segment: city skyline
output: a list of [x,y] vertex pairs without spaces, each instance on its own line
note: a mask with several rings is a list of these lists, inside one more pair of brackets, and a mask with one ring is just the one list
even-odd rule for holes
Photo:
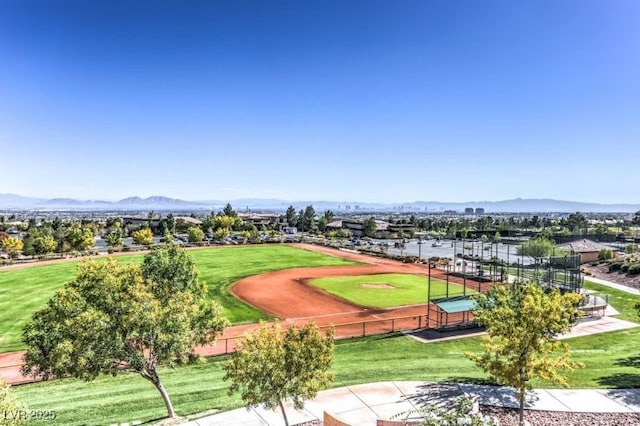
[[543,198],[610,204],[640,202],[640,172],[632,166],[640,154],[640,24],[640,4],[628,1],[572,1],[527,3],[503,1],[423,2],[419,1],[293,2],[87,2],[63,1],[53,3],[44,1],[3,2],[0,6],[0,146],[3,157],[0,192],[33,197],[119,200],[130,196],[160,195],[187,200],[262,198],[398,203],[433,200],[448,202]]

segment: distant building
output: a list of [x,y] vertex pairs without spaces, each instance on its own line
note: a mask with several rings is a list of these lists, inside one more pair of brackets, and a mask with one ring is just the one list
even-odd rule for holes
[[474,212],[474,208],[470,207],[466,208],[465,209],[465,214],[473,214]]
[[475,209],[475,214],[483,214],[485,213],[485,209],[479,207]]
[[285,225],[286,221],[284,217],[278,214],[259,214],[253,213],[249,214],[243,213],[237,214],[244,222],[252,224],[259,229],[270,227],[279,229]]
[[605,249],[612,249],[607,246],[588,239],[583,239],[563,244],[558,246],[558,248],[571,250],[572,253],[576,254],[580,254],[580,263],[583,264],[595,261],[597,261],[600,250]]

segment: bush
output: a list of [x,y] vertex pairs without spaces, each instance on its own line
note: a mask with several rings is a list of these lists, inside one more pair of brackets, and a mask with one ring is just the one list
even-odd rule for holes
[[598,260],[602,261],[605,260],[609,260],[614,258],[614,254],[613,250],[604,248],[599,251],[598,256]]
[[127,252],[131,250],[131,247],[127,245],[123,245],[122,247],[122,251],[125,252]]
[[614,262],[610,262],[608,266],[608,268],[609,272],[618,271],[620,270],[623,263],[622,261],[616,261]]
[[633,253],[638,252],[639,248],[638,244],[634,243],[629,243],[625,248],[625,253]]
[[631,275],[635,275],[640,274],[640,264],[636,263],[629,266],[628,270],[628,274]]
[[630,263],[625,263],[627,262],[623,263],[620,269],[623,272],[627,272],[629,268],[632,264]]

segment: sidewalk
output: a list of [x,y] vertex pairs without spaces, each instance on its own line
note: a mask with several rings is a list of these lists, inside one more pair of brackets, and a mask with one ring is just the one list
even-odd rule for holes
[[[509,388],[477,385],[436,383],[412,381],[389,381],[344,387],[320,392],[315,399],[307,402],[304,409],[300,411],[294,410],[290,402],[284,405],[291,425],[322,420],[324,410],[347,424],[360,425],[375,425],[377,419],[388,419],[400,415],[396,420],[402,420],[405,414],[430,404],[450,404],[451,399],[455,399],[464,395],[475,396],[481,405],[491,405],[517,408],[518,404],[514,389]],[[615,413],[625,413],[640,412],[640,389],[588,390],[558,389],[534,390],[528,394],[525,408],[533,410],[582,412]],[[193,420],[185,424],[191,426],[214,426],[231,425],[264,426],[268,425],[279,426],[284,424],[280,410],[266,410],[259,407],[254,409],[238,409]]]

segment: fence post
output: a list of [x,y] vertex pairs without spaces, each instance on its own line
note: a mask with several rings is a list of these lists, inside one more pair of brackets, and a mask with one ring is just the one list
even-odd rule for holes
[[396,318],[392,319],[392,332],[396,331],[395,330],[395,319]]
[[225,341],[225,354],[228,354],[228,338],[226,338]]
[[362,325],[362,336],[365,337],[366,335],[366,331],[365,326],[366,328],[366,324],[363,320]]
[[418,329],[422,328],[421,327],[421,321],[422,317],[421,314],[418,318]]

